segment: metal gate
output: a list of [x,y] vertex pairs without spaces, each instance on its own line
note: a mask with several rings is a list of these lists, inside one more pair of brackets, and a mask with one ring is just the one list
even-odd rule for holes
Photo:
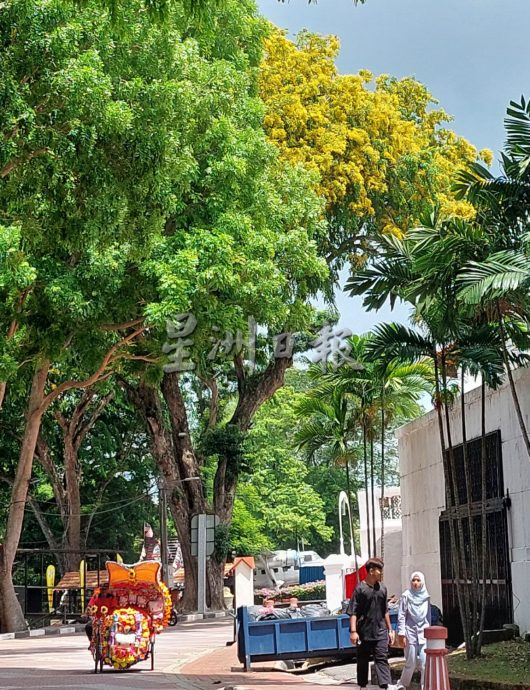
[[[503,624],[511,623],[513,619],[511,576],[506,509],[508,503],[504,496],[504,492],[500,430],[486,436],[486,488],[487,559],[486,572],[486,600],[485,629],[501,628]],[[463,638],[456,586],[452,564],[449,522],[449,511],[444,511],[439,518],[440,541],[442,596],[444,623],[448,628],[450,642],[461,642]],[[467,451],[472,483],[471,490],[472,503],[471,510],[477,545],[478,562],[480,565],[482,556],[481,539],[481,437],[467,442]],[[453,520],[458,515],[462,516],[466,552],[471,554],[466,483],[464,468],[463,445],[454,447],[454,455],[460,506],[453,511]],[[461,581],[463,587],[471,587],[471,582]]]

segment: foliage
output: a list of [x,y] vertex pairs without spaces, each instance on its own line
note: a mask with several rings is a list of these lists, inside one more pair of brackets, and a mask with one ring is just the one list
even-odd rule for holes
[[266,506],[261,505],[261,498],[256,488],[249,482],[240,482],[237,492],[230,529],[230,545],[233,552],[237,555],[256,555],[268,549],[272,549],[274,545],[267,533]]
[[[369,248],[371,236],[385,234],[400,236],[434,203],[438,202],[446,215],[470,218],[475,210],[467,201],[457,201],[451,189],[455,171],[477,159],[477,152],[468,142],[443,126],[450,119],[443,110],[429,108],[436,102],[424,86],[411,78],[397,79],[383,74],[374,81],[370,72],[363,70],[356,75],[339,75],[334,62],[339,49],[339,41],[334,37],[323,37],[303,31],[293,44],[277,29],[266,39],[266,57],[261,68],[260,89],[267,108],[264,124],[266,131],[285,159],[318,173],[317,188],[326,200],[330,231],[325,242],[327,257],[342,264],[348,258],[354,267]],[[479,155],[489,163],[492,153],[485,151]]]
[[331,529],[326,525],[322,499],[308,481],[308,469],[302,457],[295,449],[293,435],[297,424],[293,409],[299,394],[295,388],[303,377],[303,372],[293,371],[289,373],[287,385],[277,392],[273,399],[264,405],[257,414],[248,438],[248,459],[253,469],[252,478],[242,478],[238,491],[238,496],[232,529],[242,532],[239,522],[244,516],[248,521],[249,513],[253,516],[254,526],[262,531],[261,544],[271,544],[278,548],[295,547],[300,540],[311,544],[316,537],[327,542],[331,536]]

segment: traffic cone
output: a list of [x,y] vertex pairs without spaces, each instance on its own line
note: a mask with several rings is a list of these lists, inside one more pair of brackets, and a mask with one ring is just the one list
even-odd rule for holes
[[445,646],[445,642],[448,634],[447,628],[439,626],[430,626],[425,629],[426,647],[426,660],[424,684],[424,690],[450,690],[448,667],[446,658],[448,651]]

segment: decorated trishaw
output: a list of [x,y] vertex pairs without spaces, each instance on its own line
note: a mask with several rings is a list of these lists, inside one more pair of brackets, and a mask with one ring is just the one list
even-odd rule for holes
[[160,579],[160,562],[144,561],[131,566],[109,561],[106,565],[108,576],[108,582],[103,584],[95,590],[87,606],[92,628],[90,648],[95,662],[95,672],[102,671],[104,664],[117,669],[126,669],[139,662],[150,658],[152,671],[154,667],[154,649],[156,636],[168,623],[172,608],[171,596],[166,586]]

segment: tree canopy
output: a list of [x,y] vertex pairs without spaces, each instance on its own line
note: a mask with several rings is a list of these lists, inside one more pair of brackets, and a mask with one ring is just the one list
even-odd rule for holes
[[[399,80],[387,75],[379,75],[375,80],[370,72],[362,70],[357,74],[339,75],[335,62],[340,46],[337,38],[320,36],[304,30],[293,43],[277,29],[265,40],[266,55],[261,67],[260,92],[267,107],[264,125],[269,137],[278,147],[283,158],[318,173],[316,188],[326,201],[329,229],[326,241],[328,258],[343,262],[348,258],[355,268],[357,255],[365,256],[374,233],[401,235],[416,223],[423,212],[438,203],[446,216],[473,217],[474,209],[467,201],[457,200],[451,190],[456,172],[478,158],[479,154],[471,144],[444,126],[451,118],[441,109],[431,107],[437,103],[424,85],[409,77]],[[491,152],[484,150],[479,156],[487,163],[491,162]]]

